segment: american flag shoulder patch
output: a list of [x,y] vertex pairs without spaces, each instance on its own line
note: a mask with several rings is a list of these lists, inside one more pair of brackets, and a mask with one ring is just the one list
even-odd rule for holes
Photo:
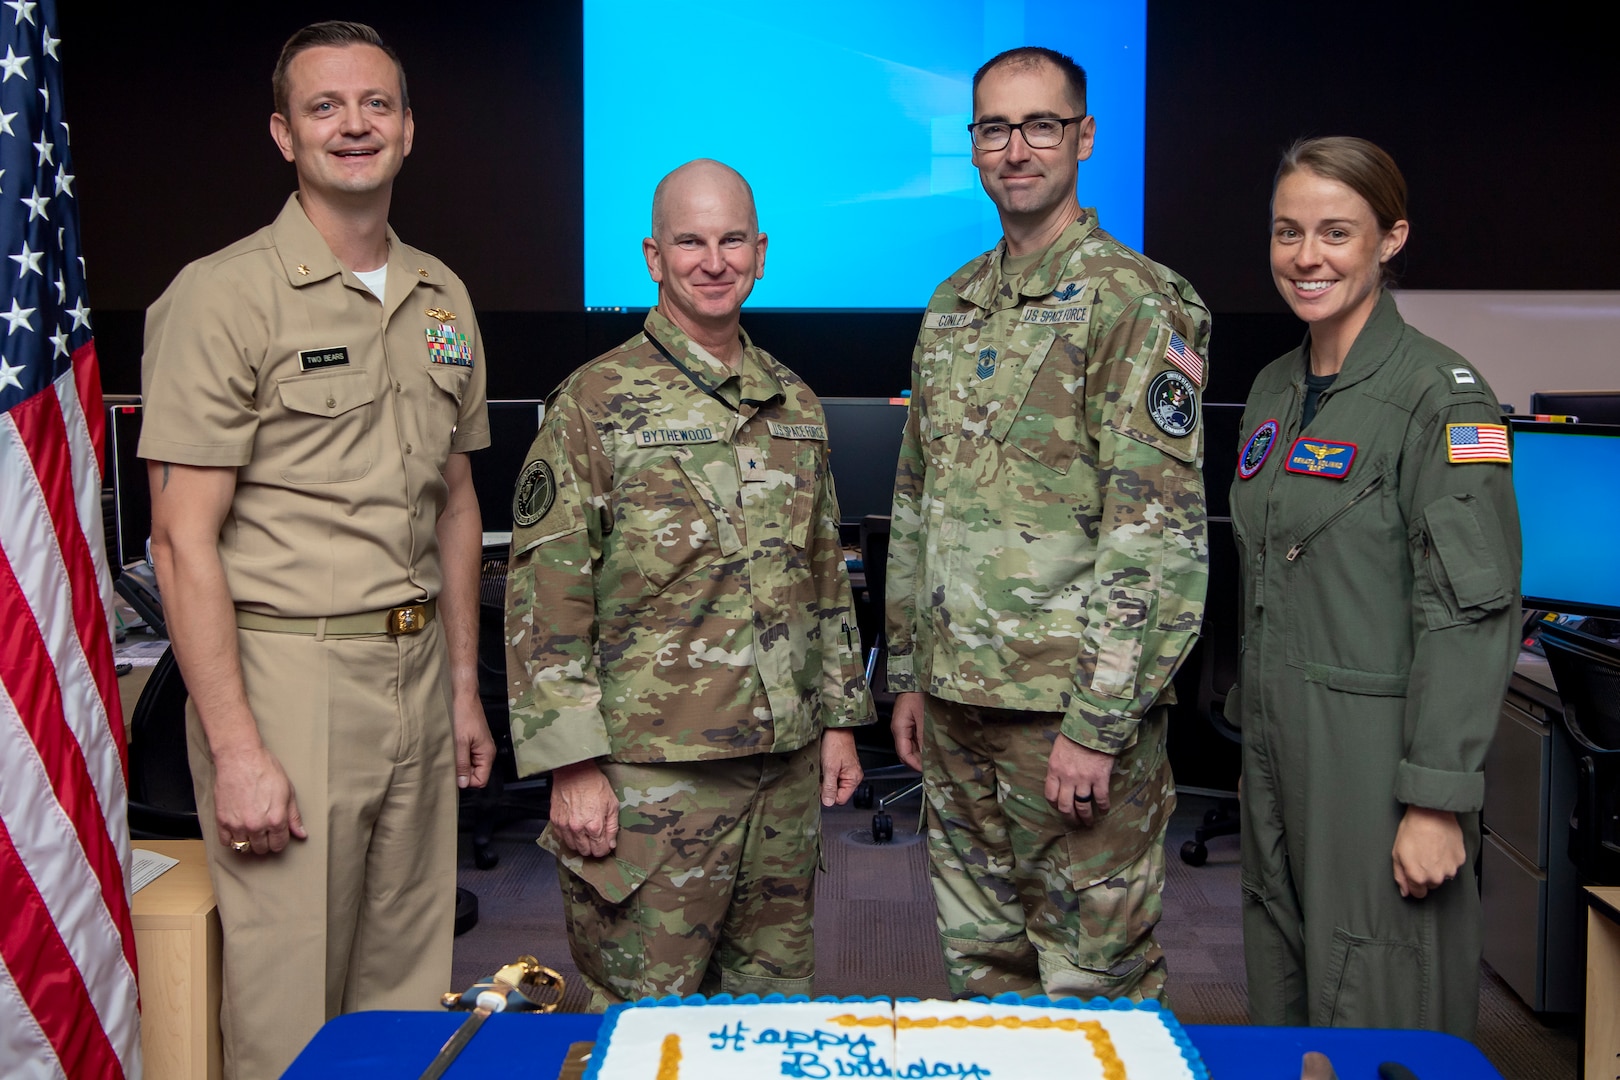
[[1508,438],[1508,430],[1505,425],[1474,423],[1450,423],[1446,425],[1447,449],[1447,461],[1452,464],[1487,462],[1508,463],[1512,461]]
[[1169,344],[1165,356],[1166,361],[1192,379],[1195,385],[1201,388],[1205,385],[1205,373],[1204,360],[1175,331],[1171,331]]

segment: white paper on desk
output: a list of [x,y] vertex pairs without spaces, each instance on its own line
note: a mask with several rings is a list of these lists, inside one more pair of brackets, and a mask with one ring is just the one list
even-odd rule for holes
[[132,852],[133,857],[131,874],[132,884],[132,893],[137,892],[172,867],[178,864],[178,860],[147,849],[135,848]]
[[137,639],[131,638],[124,643],[115,647],[115,660],[119,662],[130,662],[136,667],[152,667],[156,665],[170,645],[168,639],[146,638]]

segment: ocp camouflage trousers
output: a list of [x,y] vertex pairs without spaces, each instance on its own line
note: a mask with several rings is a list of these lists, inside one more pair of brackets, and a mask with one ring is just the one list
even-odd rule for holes
[[557,855],[571,953],[598,1007],[648,996],[725,993],[808,993],[814,969],[812,925],[815,868],[819,853],[819,741],[797,751],[704,762],[643,764],[604,763],[602,767],[620,802],[618,848],[606,859],[584,859],[556,844],[548,827],[540,842]]
[[1162,708],[1143,721],[1137,744],[1118,758],[1110,788],[1112,809],[1088,826],[1060,815],[1043,797],[1047,763],[1062,715],[968,706],[928,696],[922,738],[930,868],[949,986],[957,996],[1005,994],[1146,999],[1164,996],[1166,960],[1152,933],[1162,914],[1165,826],[1175,800],[1163,747],[1165,715]]

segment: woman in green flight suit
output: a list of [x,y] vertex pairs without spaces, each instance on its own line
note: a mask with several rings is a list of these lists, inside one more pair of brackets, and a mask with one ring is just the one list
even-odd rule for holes
[[1471,1038],[1477,1018],[1481,915],[1476,876],[1484,759],[1516,652],[1520,547],[1507,430],[1485,379],[1462,357],[1406,325],[1385,287],[1388,263],[1406,242],[1405,181],[1387,153],[1362,139],[1326,138],[1298,142],[1282,159],[1272,193],[1271,263],[1276,286],[1308,328],[1304,343],[1260,373],[1246,403],[1231,505],[1242,568],[1244,633],[1240,683],[1228,707],[1244,733],[1243,868],[1245,942],[1251,1018],[1255,1023],[1430,1028]]

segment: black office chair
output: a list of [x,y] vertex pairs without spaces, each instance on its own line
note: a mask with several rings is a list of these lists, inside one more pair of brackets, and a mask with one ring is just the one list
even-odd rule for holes
[[[1241,599],[1238,577],[1238,557],[1229,522],[1210,522],[1210,575],[1201,640],[1198,645],[1197,712],[1220,737],[1240,745],[1242,732],[1225,712],[1226,697],[1240,677]],[[1240,806],[1235,792],[1223,792],[1216,806],[1207,812],[1203,822],[1195,831],[1193,839],[1183,843],[1179,856],[1190,866],[1201,866],[1208,860],[1207,842],[1217,837],[1239,834],[1241,821]],[[1226,746],[1218,740],[1210,740],[1217,746]]]
[[480,578],[478,677],[480,697],[496,748],[496,757],[487,786],[464,793],[462,807],[470,817],[474,863],[480,869],[492,869],[500,860],[492,845],[493,831],[502,821],[517,817],[543,820],[549,816],[550,776],[519,779],[510,729],[509,692],[505,650],[505,604],[508,552],[506,545],[489,545],[483,551]]
[[887,656],[885,600],[886,568],[892,519],[887,515],[868,515],[861,521],[859,537],[863,572],[868,600],[868,615],[872,628],[866,664],[866,681],[876,697],[881,687],[888,700],[886,704],[892,705],[892,695],[887,695],[884,674],[884,662]]
[[[887,645],[885,629],[886,568],[892,520],[889,515],[867,515],[860,524],[860,543],[866,598],[862,645],[867,645],[865,674],[878,716],[878,723],[871,728],[857,729],[857,739],[862,741],[862,732],[872,732],[861,744],[870,753],[893,758],[896,754],[887,724],[892,711],[895,696],[887,690],[885,672]],[[920,775],[902,762],[866,770],[862,784],[857,787],[853,802],[860,809],[876,807],[871,824],[874,842],[887,843],[893,839],[893,819],[889,811],[892,805],[921,793],[922,787]],[[875,783],[896,783],[899,789],[880,798],[876,794]]]
[[135,705],[130,726],[129,767],[129,826],[132,839],[194,839],[202,837],[187,753],[185,710],[188,694],[171,647],[163,653]]
[[1562,703],[1562,725],[1571,740],[1579,771],[1574,809],[1569,824],[1569,854],[1583,883],[1591,885],[1620,885],[1620,646],[1603,638],[1564,626],[1546,625],[1540,638]]

